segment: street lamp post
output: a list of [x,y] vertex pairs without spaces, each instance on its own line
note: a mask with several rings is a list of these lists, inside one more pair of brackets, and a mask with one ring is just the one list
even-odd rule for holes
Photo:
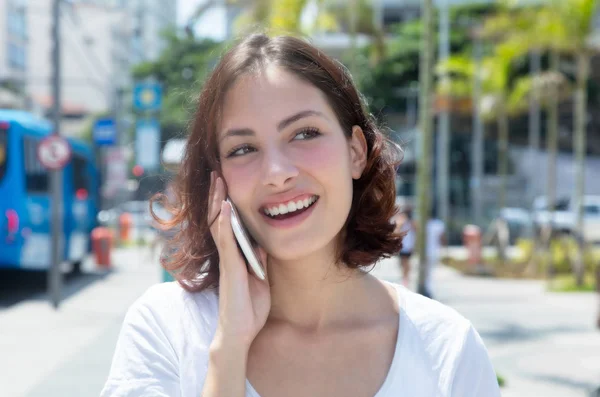
[[[436,182],[438,197],[438,201],[437,205],[438,211],[438,215],[447,225],[449,220],[449,182],[451,174],[450,169],[449,155],[450,149],[450,115],[448,106],[443,106],[439,114],[438,122],[437,143],[437,165]],[[439,61],[444,61],[449,57],[450,51],[450,28],[449,7],[448,0],[441,0],[439,4]],[[443,83],[449,78],[446,74],[441,77]]]

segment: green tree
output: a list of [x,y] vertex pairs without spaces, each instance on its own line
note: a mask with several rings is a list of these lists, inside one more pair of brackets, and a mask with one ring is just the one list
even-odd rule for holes
[[[361,55],[358,59],[359,64],[355,79],[369,103],[374,113],[403,112],[406,107],[406,98],[398,95],[398,89],[407,88],[419,81],[419,64],[420,44],[422,36],[423,24],[421,20],[417,19],[393,26],[385,43],[384,57],[374,64],[370,60],[370,55],[374,50],[370,48],[363,49]],[[472,46],[471,31],[473,22],[496,12],[496,7],[488,5],[452,7],[450,15],[452,29],[450,38],[451,52],[456,53],[470,52]],[[437,46],[437,34],[434,39]],[[434,19],[434,25],[438,21]]]
[[195,104],[195,99],[207,75],[216,62],[222,48],[221,44],[208,40],[199,40],[190,35],[181,35],[171,32],[166,35],[167,43],[163,52],[156,61],[143,63],[134,68],[133,73],[134,79],[140,81],[147,79],[151,79],[161,83],[163,90],[163,108],[160,115],[160,119],[162,135],[160,140],[165,141],[182,134],[186,128]]
[[[538,9],[530,9],[524,19],[526,25],[517,25],[517,29],[508,30],[508,40],[521,41],[524,50],[542,49],[550,52],[550,72],[556,76],[559,72],[559,55],[565,55],[575,60],[576,69],[575,84],[573,141],[576,163],[576,178],[575,201],[577,205],[577,229],[580,245],[583,245],[583,213],[584,173],[586,149],[586,129],[588,93],[587,89],[589,77],[590,59],[593,50],[588,44],[594,27],[593,22],[597,10],[598,0],[552,0],[549,5]],[[550,166],[548,204],[554,207],[555,165],[557,142],[559,91],[554,88],[548,105]],[[580,246],[579,254],[574,268],[578,285],[582,285],[584,272],[582,246]],[[497,32],[502,31],[504,27],[512,26],[508,20],[498,24]],[[517,5],[522,2],[512,1]]]
[[590,61],[592,50],[588,45],[589,38],[593,32],[598,0],[554,0],[552,4],[557,14],[561,16],[560,21],[564,27],[565,37],[563,50],[574,57],[576,64],[575,103],[574,131],[573,144],[575,153],[576,169],[576,179],[575,200],[577,211],[576,215],[578,239],[580,243],[580,248],[575,267],[577,285],[582,287],[584,280],[583,243],[583,200],[585,188],[585,172],[587,121],[588,110],[587,106],[588,98],[587,86],[590,72]]

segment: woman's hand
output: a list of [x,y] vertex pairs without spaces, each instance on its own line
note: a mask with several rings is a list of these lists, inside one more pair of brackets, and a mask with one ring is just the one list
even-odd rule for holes
[[[209,195],[209,213],[208,217],[211,233],[218,249],[220,277],[219,282],[219,320],[217,330],[213,344],[215,349],[241,349],[247,351],[257,334],[263,327],[269,314],[271,303],[268,281],[262,281],[249,273],[244,259],[236,243],[231,224],[231,207],[225,200],[227,196],[224,181],[213,172],[211,176],[211,187]],[[267,263],[267,254],[260,246],[257,250],[265,267]]]

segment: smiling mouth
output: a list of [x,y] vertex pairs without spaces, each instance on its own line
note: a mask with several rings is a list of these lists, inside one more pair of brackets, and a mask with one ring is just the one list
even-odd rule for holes
[[293,201],[288,203],[287,205],[283,204],[269,208],[263,208],[263,213],[270,218],[276,220],[281,220],[288,219],[301,214],[306,211],[310,208],[318,201],[319,197],[315,195],[309,198],[295,202]]

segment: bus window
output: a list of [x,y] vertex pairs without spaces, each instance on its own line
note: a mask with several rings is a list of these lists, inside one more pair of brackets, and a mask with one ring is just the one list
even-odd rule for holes
[[6,174],[7,170],[8,160],[8,133],[7,129],[0,128],[0,182]]
[[89,177],[87,174],[87,161],[83,156],[75,154],[72,159],[74,174],[74,189],[76,193],[76,197],[79,199],[83,199],[87,198],[89,189],[88,184]]
[[42,165],[37,157],[37,146],[39,141],[30,137],[24,137],[23,146],[24,152],[26,187],[27,193],[38,194],[49,194],[49,173]]

